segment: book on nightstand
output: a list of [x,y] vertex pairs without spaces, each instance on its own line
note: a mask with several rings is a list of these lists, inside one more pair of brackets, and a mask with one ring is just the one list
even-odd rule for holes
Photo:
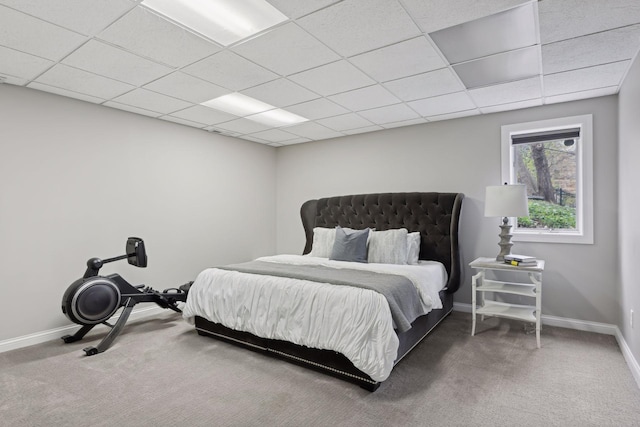
[[531,256],[519,255],[512,254],[510,255],[505,255],[504,260],[506,264],[525,267],[526,266],[537,266],[537,261],[536,257]]

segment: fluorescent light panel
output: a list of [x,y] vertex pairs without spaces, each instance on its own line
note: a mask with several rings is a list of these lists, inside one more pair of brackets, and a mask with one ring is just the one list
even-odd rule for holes
[[300,123],[308,120],[308,119],[281,109],[250,97],[236,92],[218,97],[202,103],[200,105],[219,110],[255,121],[269,126],[278,127]]
[[541,73],[540,66],[540,46],[532,46],[527,48],[506,52],[455,65],[453,67],[465,86],[469,89],[501,83],[525,79],[539,75]]
[[201,103],[201,105],[219,110],[242,117],[258,113],[276,108],[271,105],[242,94],[235,92],[215,98],[205,102]]
[[174,21],[224,46],[229,45],[287,20],[286,16],[264,0],[144,0],[141,4]]
[[307,119],[282,109],[274,109],[250,116],[247,116],[246,118],[269,126],[278,127],[292,125],[308,121]]
[[530,46],[538,44],[536,17],[536,10],[533,3],[529,3],[492,15],[430,33],[429,35],[450,63],[454,64],[498,53]]

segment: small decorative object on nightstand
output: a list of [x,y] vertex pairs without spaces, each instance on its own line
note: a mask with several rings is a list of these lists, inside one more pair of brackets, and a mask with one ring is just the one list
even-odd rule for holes
[[[475,335],[477,314],[481,315],[483,320],[485,315],[520,320],[535,323],[537,347],[540,348],[541,313],[541,298],[542,276],[545,264],[545,260],[537,260],[536,266],[514,266],[501,261],[497,261],[493,258],[484,258],[480,257],[468,265],[479,272],[472,277],[472,329],[471,336]],[[494,295],[499,293],[517,295],[534,298],[536,305],[523,305],[507,303],[485,298],[488,291]],[[504,271],[527,274],[529,282],[506,282],[486,278],[485,274],[487,270],[497,273]],[[476,294],[479,295],[478,306],[476,302]]]
[[510,255],[512,246],[510,230],[512,226],[509,222],[509,217],[517,217],[528,216],[528,203],[526,189],[526,185],[507,185],[507,182],[503,186],[490,186],[486,187],[485,207],[485,217],[503,217],[501,228],[499,245],[501,249],[495,260],[503,261],[505,255]]

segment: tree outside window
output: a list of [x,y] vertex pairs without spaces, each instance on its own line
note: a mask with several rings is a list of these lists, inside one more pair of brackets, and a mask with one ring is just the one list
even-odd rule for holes
[[578,144],[577,138],[514,145],[515,167],[516,182],[526,185],[529,202],[529,217],[518,218],[518,226],[522,228],[543,229],[561,229],[576,230],[576,178],[577,174],[576,159],[576,148]]

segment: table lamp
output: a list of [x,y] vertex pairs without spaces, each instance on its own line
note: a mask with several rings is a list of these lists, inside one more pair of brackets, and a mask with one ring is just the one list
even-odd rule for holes
[[497,186],[490,186],[486,187],[485,207],[485,217],[503,217],[501,227],[499,247],[500,245],[500,252],[496,258],[497,261],[504,261],[505,255],[510,255],[513,244],[511,241],[512,234],[510,232],[512,226],[509,222],[509,217],[517,217],[528,216],[528,203],[527,199],[526,186],[521,184],[509,185],[505,183],[505,185]]

